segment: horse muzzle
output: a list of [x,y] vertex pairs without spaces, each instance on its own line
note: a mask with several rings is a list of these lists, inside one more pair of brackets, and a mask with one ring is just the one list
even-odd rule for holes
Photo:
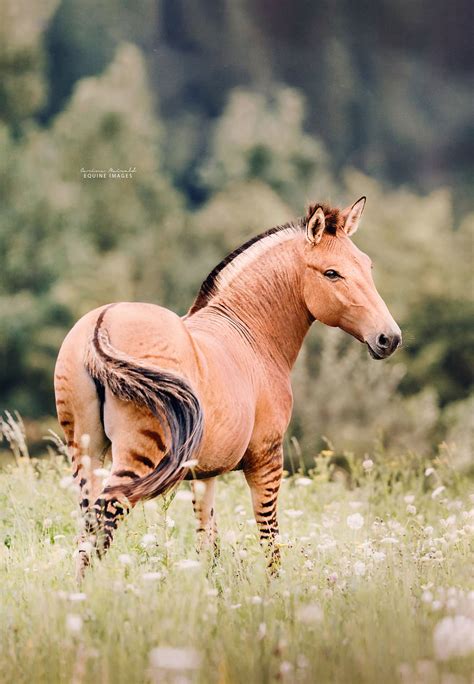
[[387,358],[395,352],[402,344],[402,336],[399,329],[396,331],[379,333],[366,340],[366,344],[373,359],[380,360]]

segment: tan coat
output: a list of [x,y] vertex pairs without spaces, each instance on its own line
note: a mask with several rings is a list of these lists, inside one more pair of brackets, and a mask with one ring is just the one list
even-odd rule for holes
[[[205,495],[194,502],[202,542],[215,542],[214,476],[241,467],[250,486],[255,513],[262,541],[268,540],[272,568],[278,563],[276,504],[283,466],[282,442],[291,416],[292,402],[290,372],[309,327],[314,320],[340,327],[367,344],[373,358],[385,358],[401,344],[400,331],[373,285],[369,259],[348,239],[357,227],[365,200],[360,200],[343,212],[315,204],[302,221],[270,230],[234,252],[209,275],[188,315],[182,318],[163,307],[140,303],[118,303],[97,309],[84,316],[69,333],[60,349],[55,376],[58,415],[72,453],[74,475],[78,478],[86,527],[79,551],[78,574],[82,574],[90,558],[90,539],[100,555],[109,545],[120,515],[139,500],[165,492],[186,476],[205,480]],[[94,474],[109,449],[112,457],[112,473],[105,488]]]

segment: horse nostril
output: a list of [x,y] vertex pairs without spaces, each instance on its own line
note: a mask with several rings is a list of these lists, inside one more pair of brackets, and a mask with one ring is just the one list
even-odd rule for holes
[[402,339],[401,336],[402,335],[396,334],[393,337],[392,344],[392,348],[395,349],[396,349],[401,346]]
[[390,344],[390,338],[384,334],[382,332],[377,338],[376,342],[379,348],[385,349],[389,348]]

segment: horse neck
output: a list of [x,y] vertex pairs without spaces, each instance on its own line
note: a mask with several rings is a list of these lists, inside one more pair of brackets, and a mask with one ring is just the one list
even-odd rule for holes
[[291,369],[296,359],[305,336],[312,322],[312,318],[304,302],[302,276],[304,269],[303,263],[302,236],[297,236],[274,246],[251,262],[232,278],[212,300],[206,308],[215,315],[219,315],[229,325],[240,332],[258,353],[271,357]]

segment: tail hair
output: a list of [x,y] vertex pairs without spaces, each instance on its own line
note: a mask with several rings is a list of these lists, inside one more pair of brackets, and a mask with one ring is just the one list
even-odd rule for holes
[[111,392],[118,398],[146,408],[159,420],[167,438],[168,448],[163,458],[153,472],[129,483],[112,487],[113,491],[122,493],[132,504],[141,499],[149,499],[166,492],[183,480],[188,470],[183,464],[193,457],[202,440],[203,428],[203,413],[199,400],[186,380],[174,372],[141,364],[138,360],[115,348],[111,343],[107,331],[101,327],[106,310],[98,318],[93,336],[86,349],[85,366],[94,381],[108,387]]

